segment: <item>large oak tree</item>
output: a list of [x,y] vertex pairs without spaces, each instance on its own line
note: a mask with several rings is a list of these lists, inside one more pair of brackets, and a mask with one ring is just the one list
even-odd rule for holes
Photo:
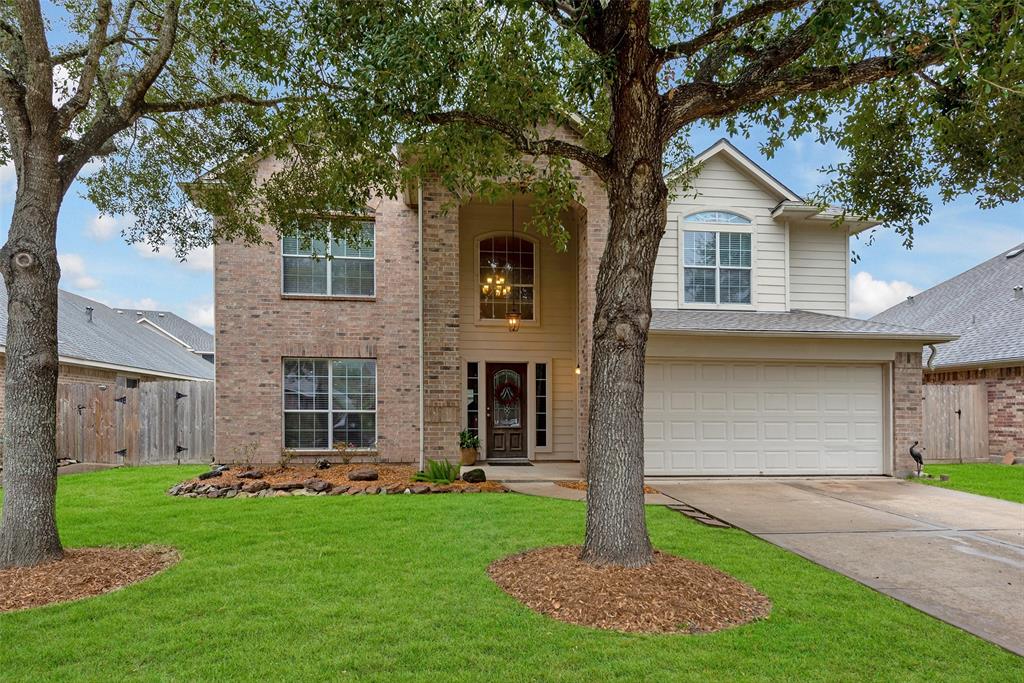
[[[321,143],[354,135],[372,143],[360,161],[381,176],[431,172],[460,192],[499,192],[497,179],[530,185],[553,215],[575,192],[567,161],[578,162],[599,176],[607,189],[610,226],[597,280],[590,382],[588,510],[583,558],[593,563],[640,566],[651,561],[652,551],[644,520],[642,409],[653,269],[666,224],[669,167],[685,166],[692,157],[687,135],[697,125],[720,125],[739,134],[758,126],[769,154],[788,138],[810,133],[846,154],[818,200],[840,202],[856,214],[877,217],[912,240],[914,225],[927,221],[929,189],[939,187],[943,199],[971,192],[985,205],[1021,198],[1024,162],[1022,8],[1012,0],[896,0],[884,2],[849,0],[409,0],[380,3],[317,0],[303,4],[302,57],[288,74],[292,87],[319,99],[315,114]],[[578,142],[543,133],[551,123],[569,123],[583,134]],[[395,165],[388,154],[400,145],[407,164]],[[528,162],[539,155],[552,161],[536,169]],[[359,174],[336,169],[341,184]]]
[[[126,237],[184,251],[215,238],[208,214],[192,207],[176,182],[193,179],[211,165],[258,151],[274,133],[275,107],[286,102],[278,97],[277,66],[287,62],[294,40],[280,14],[243,0],[64,0],[48,3],[45,15],[38,0],[8,0],[0,9],[0,163],[14,163],[18,187],[6,242],[0,250],[0,267],[8,293],[3,453],[3,508],[0,523],[0,567],[37,564],[63,555],[55,521],[57,336],[57,288],[60,274],[55,243],[58,217],[63,199],[90,160],[100,160],[101,169],[85,178],[89,195],[103,211],[132,213],[136,219]],[[238,200],[255,191],[251,173],[226,174],[221,184]],[[222,229],[253,235],[253,221],[227,220]]]

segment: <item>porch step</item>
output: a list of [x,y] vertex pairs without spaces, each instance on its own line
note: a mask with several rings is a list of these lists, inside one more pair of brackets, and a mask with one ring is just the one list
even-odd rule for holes
[[478,461],[477,465],[506,466],[528,466],[532,467],[533,465],[530,461],[524,458],[516,458],[502,459],[490,458],[485,461]]
[[732,525],[690,506],[683,504],[677,505],[668,505],[667,507],[707,526],[718,528],[732,528]]

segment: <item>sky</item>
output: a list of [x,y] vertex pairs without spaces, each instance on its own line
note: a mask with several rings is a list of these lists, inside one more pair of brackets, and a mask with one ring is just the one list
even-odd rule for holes
[[[77,183],[68,193],[58,221],[58,251],[62,269],[61,287],[113,307],[159,309],[172,311],[211,331],[213,327],[213,247],[197,250],[180,263],[167,248],[155,251],[147,245],[127,245],[120,232],[126,221],[124,217],[100,216],[95,208],[80,196],[81,188]],[[880,230],[870,246],[854,238],[850,246],[861,258],[851,266],[851,315],[866,318],[1024,241],[1024,205],[1017,204],[986,210],[978,208],[970,196],[946,205],[936,202],[929,224],[917,230],[913,250],[905,250],[898,235]],[[791,142],[771,160],[760,155],[757,138],[732,140],[741,150],[798,194],[808,194],[827,177],[819,169],[839,160],[839,153],[808,138]],[[0,167],[0,239],[5,240],[16,188],[13,166]],[[700,130],[693,135],[692,146],[699,151],[722,136],[715,130]]]

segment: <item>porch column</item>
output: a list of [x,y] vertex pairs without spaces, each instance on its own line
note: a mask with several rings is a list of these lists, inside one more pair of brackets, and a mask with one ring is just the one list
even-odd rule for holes
[[427,458],[456,460],[459,454],[457,438],[461,423],[460,408],[460,389],[461,377],[458,344],[459,320],[459,244],[458,207],[453,202],[453,196],[434,179],[427,179],[423,186],[424,292],[424,451]]

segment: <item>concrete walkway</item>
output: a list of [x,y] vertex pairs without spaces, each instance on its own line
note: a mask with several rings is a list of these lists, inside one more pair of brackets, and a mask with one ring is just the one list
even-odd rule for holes
[[886,478],[849,479],[723,480],[661,480],[648,482],[668,496],[805,557],[1018,654],[1024,655],[1024,505],[935,487]]
[[[536,462],[531,466],[522,465],[514,466],[491,465],[481,464],[473,466],[462,466],[462,472],[478,467],[484,471],[488,480],[500,481],[513,491],[522,494],[578,501],[585,501],[587,492],[556,485],[554,481],[565,480],[579,480],[583,478],[579,462],[557,462]],[[672,498],[659,494],[646,494],[645,503],[649,505],[667,505],[676,503]]]

